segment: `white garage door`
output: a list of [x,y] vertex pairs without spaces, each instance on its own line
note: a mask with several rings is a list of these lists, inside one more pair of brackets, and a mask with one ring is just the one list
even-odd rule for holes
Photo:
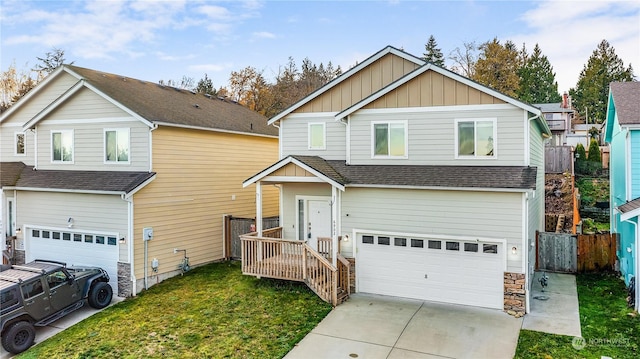
[[469,305],[499,309],[503,309],[503,295],[504,249],[502,244],[493,242],[481,242],[445,239],[363,234],[357,236],[357,244],[356,273],[359,292],[380,294],[425,300]]
[[45,259],[65,262],[69,266],[95,266],[103,268],[108,272],[110,279],[110,284],[117,294],[117,282],[118,242],[117,235],[97,232],[66,231],[43,228],[26,228],[27,235],[26,250],[26,262],[38,259]]

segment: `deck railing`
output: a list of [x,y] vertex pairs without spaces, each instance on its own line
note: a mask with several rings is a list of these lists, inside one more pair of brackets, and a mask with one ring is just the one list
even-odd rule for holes
[[[319,297],[335,306],[349,293],[349,262],[340,255],[337,256],[338,268],[334,267],[325,255],[316,251],[303,241],[264,237],[264,234],[277,236],[279,231],[275,230],[269,233],[263,231],[263,237],[257,237],[255,232],[241,236],[242,264],[242,274],[256,276],[305,282]],[[323,241],[319,239],[317,243],[325,245],[327,241]]]
[[332,250],[332,238],[328,237],[318,237],[317,239],[318,253],[320,253],[324,258],[329,259],[331,258]]

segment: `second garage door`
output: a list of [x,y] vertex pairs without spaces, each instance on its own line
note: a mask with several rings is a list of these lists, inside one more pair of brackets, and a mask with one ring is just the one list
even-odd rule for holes
[[64,231],[66,230],[33,227],[26,230],[27,234],[26,262],[38,259],[45,259],[65,262],[69,266],[94,266],[103,268],[108,272],[110,279],[109,284],[113,287],[114,293],[118,293],[117,285],[118,281],[117,272],[118,254],[117,235],[98,232]]
[[379,294],[450,303],[478,306],[499,309],[503,309],[503,295],[504,249],[502,244],[497,242],[467,241],[463,240],[369,234],[357,235],[356,277],[359,292]]

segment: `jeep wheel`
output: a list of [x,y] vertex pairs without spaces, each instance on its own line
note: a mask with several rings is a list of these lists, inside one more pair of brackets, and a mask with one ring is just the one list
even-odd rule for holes
[[103,282],[97,282],[91,289],[88,298],[89,305],[94,308],[99,309],[104,308],[109,305],[112,299],[112,290],[111,286],[107,283]]
[[23,352],[33,345],[35,337],[35,330],[32,324],[26,321],[21,321],[11,325],[2,335],[2,345],[4,349],[11,353],[16,354]]

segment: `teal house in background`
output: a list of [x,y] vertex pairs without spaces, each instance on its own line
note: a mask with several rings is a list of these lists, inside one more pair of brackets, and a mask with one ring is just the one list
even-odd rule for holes
[[610,85],[605,130],[605,141],[610,144],[610,203],[611,215],[610,219],[611,231],[619,234],[618,257],[620,265],[620,270],[627,286],[635,275],[635,309],[639,309],[639,291],[640,285],[637,276],[640,271],[640,258],[638,254],[640,237],[640,82],[617,82]]

